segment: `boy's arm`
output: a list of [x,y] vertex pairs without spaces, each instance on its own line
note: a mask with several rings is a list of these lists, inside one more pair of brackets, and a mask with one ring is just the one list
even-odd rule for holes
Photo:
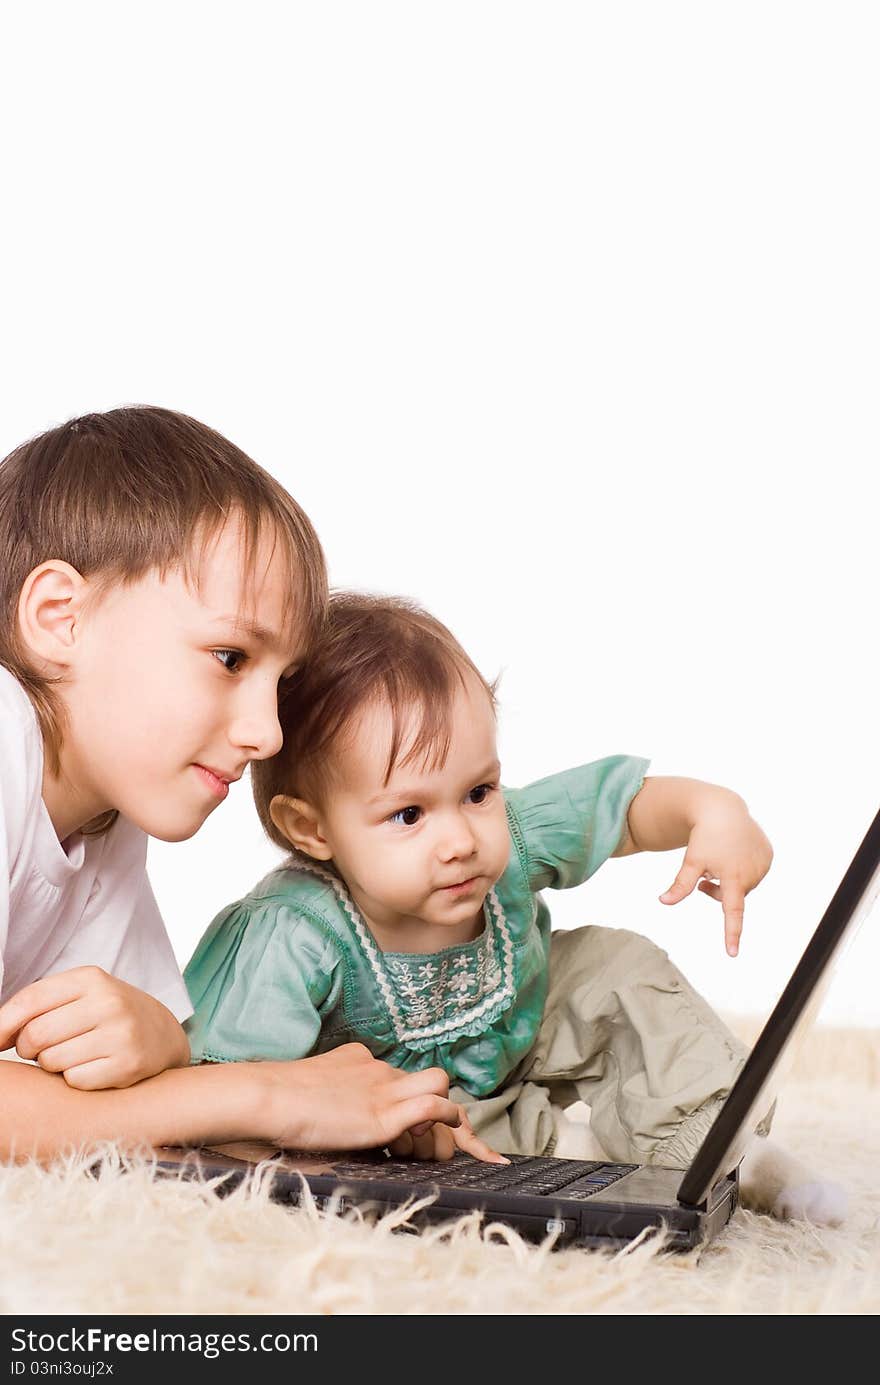
[[68,1086],[63,1078],[24,1063],[0,1059],[0,1159],[8,1161],[35,1157],[44,1161],[74,1148],[92,1147],[108,1139],[132,1148],[170,1144],[187,1145],[257,1139],[291,1149],[357,1149],[386,1145],[409,1129],[420,1135],[436,1121],[456,1128],[461,1122],[460,1108],[448,1099],[448,1076],[436,1068],[407,1073],[374,1058],[362,1044],[348,1044],[327,1053],[293,1062],[238,1063],[171,1069],[128,1088],[81,1092]]
[[731,957],[737,954],[742,927],[745,895],[766,875],[774,854],[765,833],[750,816],[744,800],[732,790],[697,780],[673,777],[648,777],[631,802],[627,816],[627,828],[613,856],[624,856],[641,850],[660,851],[688,847],[682,865],[672,886],[660,898],[664,904],[675,904],[691,893],[699,881],[699,889],[723,904],[726,948]]
[[63,1073],[68,1085],[85,1090],[112,1087],[127,1087],[167,1069],[187,1065],[190,1060],[189,1044],[181,1026],[170,1010],[154,997],[96,966],[82,966],[49,975],[29,984],[0,1006],[0,1051],[14,1045],[20,1057],[37,1061],[48,1073]]

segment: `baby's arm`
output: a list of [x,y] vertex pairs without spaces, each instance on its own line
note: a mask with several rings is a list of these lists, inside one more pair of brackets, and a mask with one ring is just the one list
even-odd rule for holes
[[737,954],[742,927],[745,895],[767,874],[774,854],[766,835],[749,814],[745,802],[731,790],[697,780],[673,777],[648,777],[629,805],[626,831],[613,856],[624,856],[640,850],[661,851],[687,846],[684,860],[672,887],[659,897],[664,904],[675,904],[691,893],[699,880],[699,889],[721,903],[724,911],[726,949],[732,957]]
[[187,1065],[190,1057],[189,1043],[177,1019],[158,999],[95,966],[82,966],[45,977],[21,989],[0,1008],[0,1052],[14,1044],[21,1058],[35,1060],[48,1073],[62,1073],[68,1085],[83,1090],[127,1087],[170,1068]]
[[253,1138],[292,1149],[356,1149],[387,1145],[405,1131],[424,1129],[436,1121],[455,1128],[461,1123],[460,1107],[448,1099],[448,1076],[438,1067],[407,1073],[376,1059],[361,1044],[348,1044],[325,1054],[290,1062],[231,1063],[167,1070],[125,1089],[79,1091],[68,1086],[62,1078],[26,1064],[0,1060],[0,1159],[50,1158],[72,1148],[91,1147],[106,1139],[128,1147],[211,1144]]

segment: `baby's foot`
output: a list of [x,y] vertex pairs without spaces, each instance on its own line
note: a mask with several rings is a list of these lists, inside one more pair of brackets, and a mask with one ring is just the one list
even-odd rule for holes
[[839,1225],[845,1218],[848,1208],[848,1197],[844,1187],[831,1180],[821,1179],[797,1159],[768,1139],[755,1138],[741,1163],[740,1182],[743,1205],[754,1210],[767,1212],[781,1220],[807,1220],[817,1225]]
[[561,1108],[554,1108],[554,1121],[556,1141],[553,1151],[554,1156],[589,1161],[604,1160],[606,1157],[591,1129],[587,1120],[581,1121],[571,1118]]
[[782,1188],[771,1209],[772,1215],[782,1220],[806,1220],[818,1225],[836,1226],[844,1221],[848,1208],[848,1199],[845,1189],[834,1181],[814,1180],[790,1184]]

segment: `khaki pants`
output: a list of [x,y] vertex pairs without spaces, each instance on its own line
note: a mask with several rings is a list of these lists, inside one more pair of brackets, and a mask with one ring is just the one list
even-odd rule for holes
[[536,1043],[500,1093],[477,1101],[459,1087],[450,1094],[465,1105],[474,1129],[500,1152],[551,1155],[556,1143],[556,1113],[579,1100],[590,1106],[590,1127],[610,1160],[684,1168],[690,1163],[747,1056],[748,1049],[735,1038],[659,947],[634,932],[597,926],[552,933],[548,1000]]

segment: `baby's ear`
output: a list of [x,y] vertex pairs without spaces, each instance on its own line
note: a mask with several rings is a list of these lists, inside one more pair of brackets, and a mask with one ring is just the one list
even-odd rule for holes
[[332,848],[321,832],[318,809],[304,800],[284,795],[276,795],[271,800],[269,810],[272,821],[281,834],[296,848],[319,860],[329,860],[332,856]]

